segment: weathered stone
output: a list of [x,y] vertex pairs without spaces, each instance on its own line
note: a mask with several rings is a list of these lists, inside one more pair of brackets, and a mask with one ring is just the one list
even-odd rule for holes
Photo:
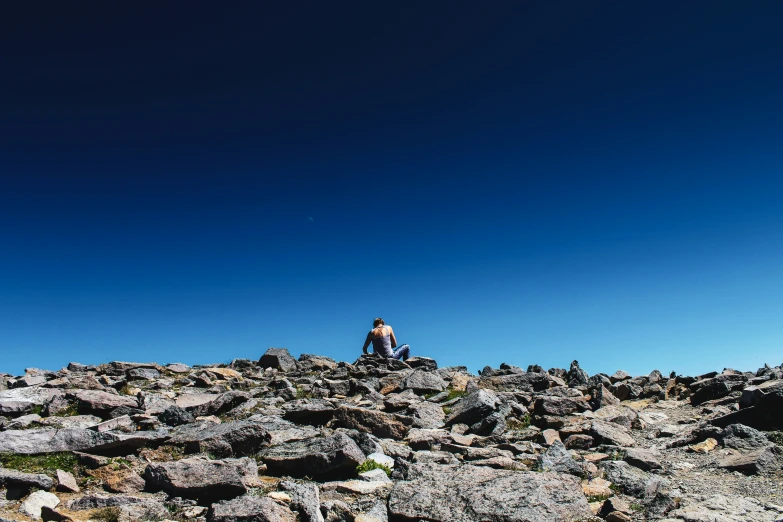
[[628,433],[627,429],[619,425],[598,420],[594,420],[591,424],[590,431],[590,435],[602,443],[607,444],[626,447],[635,446],[635,441]]
[[80,390],[73,394],[78,402],[79,412],[83,414],[92,414],[104,418],[108,418],[111,411],[119,407],[124,406],[135,408],[139,407],[138,401],[135,397],[131,397],[113,394],[108,392],[95,390]]
[[311,483],[298,483],[290,481],[284,481],[280,483],[279,487],[290,494],[292,500],[291,507],[298,512],[301,522],[325,522],[320,510],[320,499],[318,485]]
[[724,447],[742,450],[756,450],[770,445],[770,442],[764,433],[747,426],[740,424],[733,424],[725,427],[721,433],[720,440]]
[[33,487],[44,490],[48,490],[52,488],[54,484],[52,479],[46,475],[20,472],[15,470],[0,468],[0,486],[11,487],[19,487],[25,489]]
[[308,400],[295,401],[288,403],[285,407],[284,419],[293,422],[318,426],[324,425],[333,419],[337,411],[337,409],[333,403],[329,401],[321,399],[306,399]]
[[618,370],[613,374],[609,378],[612,384],[630,379],[632,376],[626,372],[622,370]]
[[584,397],[578,398],[551,396],[538,397],[533,406],[533,410],[535,414],[542,415],[565,416],[577,412],[581,412],[589,410],[589,405]]
[[718,462],[718,467],[734,471],[739,471],[747,474],[770,473],[783,469],[783,448],[773,445],[764,448],[727,457]]
[[638,427],[638,413],[631,408],[620,405],[608,405],[610,406],[605,406],[593,412],[593,418],[620,425],[626,428]]
[[175,427],[194,422],[195,418],[192,414],[184,409],[177,406],[171,406],[158,415],[158,419],[162,422],[170,426]]
[[580,476],[584,474],[584,470],[582,466],[574,460],[570,453],[558,439],[539,457],[539,469],[546,471],[552,471],[560,473],[565,473]]
[[212,505],[207,518],[208,522],[243,522],[247,521],[260,522],[295,522],[296,518],[289,508],[280,505],[270,498],[246,495],[242,497],[216,503]]
[[248,420],[215,424],[208,422],[184,425],[175,429],[168,443],[176,445],[183,445],[187,453],[211,452],[219,456],[244,455],[254,454],[262,447],[270,442],[272,438],[270,433],[261,425]]
[[218,460],[211,460],[193,458],[170,462],[150,463],[145,470],[145,477],[148,487],[154,490],[162,490],[173,496],[195,499],[207,503],[234,498],[243,494],[247,491],[246,482],[257,477],[257,466],[254,460],[245,457],[240,459]]
[[404,389],[410,389],[417,393],[422,394],[443,391],[446,387],[446,382],[436,374],[422,369],[416,369],[401,382]]
[[285,372],[292,371],[297,369],[297,362],[290,354],[286,348],[269,348],[260,359],[259,363],[262,368],[273,368]]
[[718,446],[717,440],[713,438],[708,438],[703,441],[699,443],[690,446],[689,449],[694,452],[699,453],[708,453],[713,450]]
[[19,511],[27,516],[36,520],[41,520],[41,511],[43,507],[47,507],[54,509],[60,502],[59,498],[54,494],[44,491],[39,490],[30,494],[20,506]]
[[80,492],[80,489],[76,481],[74,476],[70,473],[63,470],[57,469],[56,472],[57,485],[56,490],[61,492],[76,493]]
[[145,490],[146,483],[144,479],[132,470],[123,469],[112,473],[104,479],[104,488],[108,491],[116,493],[136,493]]
[[389,511],[392,515],[406,519],[424,519],[434,522],[474,522],[480,520],[491,520],[513,522],[564,522],[588,517],[592,514],[581,490],[579,480],[572,476],[552,473],[519,472],[468,465],[446,466],[413,464],[409,471],[409,480],[395,483],[388,502]]
[[669,513],[670,517],[688,522],[769,522],[776,519],[770,518],[770,512],[764,508],[764,504],[753,498],[736,495],[727,496],[721,495],[714,495],[706,500],[677,509]]
[[564,442],[565,447],[569,449],[579,449],[586,450],[593,446],[593,439],[591,436],[582,434],[574,434],[567,437]]
[[216,396],[213,400],[191,407],[185,409],[195,417],[214,415],[216,416],[231,410],[247,401],[252,397],[248,392],[235,391],[230,391]]
[[16,453],[28,455],[67,451],[87,451],[102,452],[116,450],[120,448],[131,449],[141,447],[152,441],[164,439],[166,435],[154,433],[140,433],[129,435],[106,432],[101,433],[91,430],[74,428],[57,430],[41,429],[15,430],[0,432],[0,452]]
[[426,357],[414,356],[406,360],[406,363],[412,368],[420,368],[427,371],[432,372],[436,371],[438,368],[438,364],[434,359]]
[[342,405],[337,410],[335,417],[335,425],[338,426],[370,433],[381,438],[386,438],[403,439],[413,424],[413,418],[396,414],[391,414],[376,410]]
[[498,391],[529,392],[542,391],[549,388],[551,377],[545,373],[528,372],[530,373],[517,373],[505,375],[489,376],[482,376],[479,380],[479,387]]
[[649,471],[663,468],[660,460],[661,456],[657,451],[649,449],[630,448],[626,448],[623,450],[625,455],[623,460],[636,467],[645,471]]
[[408,411],[414,419],[419,419],[418,425],[428,428],[438,428],[443,426],[446,415],[445,414],[442,407],[438,404],[427,401],[413,404],[408,407]]
[[365,455],[353,440],[343,433],[337,433],[330,437],[323,437],[291,442],[267,448],[261,452],[261,457],[268,468],[269,473],[275,475],[289,475],[295,477],[347,476],[355,474],[355,467],[365,460]]
[[483,389],[479,389],[461,398],[453,407],[452,412],[446,417],[445,424],[448,426],[459,423],[472,424],[481,420],[495,411],[499,402],[497,395],[491,391]]
[[550,446],[556,442],[560,442],[561,441],[559,433],[553,429],[544,429],[539,435],[539,441],[546,446]]
[[336,361],[328,357],[308,354],[301,354],[298,360],[301,371],[324,371],[337,369],[338,365]]
[[129,380],[156,380],[160,378],[161,374],[156,369],[152,368],[132,368],[127,371],[127,376]]
[[610,461],[606,462],[602,462],[600,466],[603,470],[605,474],[605,478],[618,486],[623,493],[640,498],[653,496],[667,483],[658,477],[649,474],[623,461]]

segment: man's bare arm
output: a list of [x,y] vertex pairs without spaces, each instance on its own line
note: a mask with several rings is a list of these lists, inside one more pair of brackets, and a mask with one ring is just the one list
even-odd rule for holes
[[370,333],[372,332],[368,333],[364,344],[362,350],[365,355],[369,352],[367,350],[371,342],[372,338]]

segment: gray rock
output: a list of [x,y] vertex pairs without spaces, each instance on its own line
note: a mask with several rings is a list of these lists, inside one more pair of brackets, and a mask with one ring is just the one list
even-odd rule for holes
[[632,376],[626,372],[622,370],[618,370],[613,374],[609,378],[612,384],[623,381],[631,379]]
[[445,420],[445,424],[448,426],[459,423],[472,424],[478,422],[495,411],[499,402],[497,395],[492,391],[483,389],[479,389],[462,398],[453,406],[452,411]]
[[41,511],[43,507],[55,508],[60,502],[59,498],[54,494],[44,491],[35,491],[29,495],[21,505],[19,511],[27,516],[36,520],[41,520]]
[[427,428],[439,428],[443,426],[446,416],[441,405],[426,401],[414,404],[413,404],[408,407],[408,411],[414,418],[419,420],[418,425]]
[[539,457],[539,469],[546,471],[551,471],[561,473],[565,473],[577,476],[584,474],[584,470],[582,466],[574,460],[570,453],[561,441],[557,440]]
[[783,469],[783,448],[773,445],[764,448],[727,457],[718,462],[718,467],[733,471],[738,471],[747,474],[773,473]]
[[577,412],[583,412],[590,409],[586,399],[584,398],[578,398],[551,396],[541,396],[534,403],[533,410],[536,415],[542,415],[565,416]]
[[105,419],[108,418],[111,411],[122,406],[126,406],[132,408],[138,408],[138,398],[118,395],[103,391],[95,390],[80,390],[73,394],[78,402],[79,412],[83,414],[90,414],[98,416]]
[[771,517],[771,513],[757,500],[749,497],[743,497],[736,495],[727,496],[721,495],[714,495],[708,499],[682,507],[669,513],[670,517],[689,522],[770,522],[775,519]]
[[162,422],[170,426],[174,427],[192,423],[195,419],[192,414],[184,409],[177,406],[171,406],[158,415],[158,419]]
[[162,503],[159,498],[147,496],[114,495],[108,496],[91,494],[70,501],[66,503],[66,507],[71,510],[78,511],[111,507],[119,508],[122,514],[120,520],[159,520],[164,520],[168,519],[170,515],[168,511]]
[[195,499],[203,503],[209,503],[233,498],[245,494],[247,490],[246,481],[257,478],[258,472],[257,466],[254,460],[245,457],[240,459],[212,460],[193,458],[170,462],[151,463],[147,466],[144,477],[149,488],[153,490],[162,490],[173,496]]
[[290,354],[286,348],[269,348],[260,359],[259,363],[262,368],[274,368],[284,372],[292,371],[297,369],[297,362]]
[[73,475],[70,473],[63,470],[57,469],[56,472],[57,485],[56,490],[58,491],[72,493],[78,493],[80,489]]
[[635,446],[635,441],[629,434],[627,429],[620,425],[593,419],[590,429],[590,435],[595,439],[602,443],[606,444],[626,447]]
[[633,466],[645,471],[649,471],[658,469],[662,469],[661,458],[660,454],[657,451],[649,449],[629,448],[624,448],[623,451],[625,455],[624,460]]
[[333,359],[323,356],[307,354],[301,354],[298,360],[301,371],[320,371],[335,370],[338,366],[337,362]]
[[524,392],[533,392],[546,390],[550,384],[550,376],[545,373],[529,372],[527,373],[516,373],[504,375],[490,376],[482,376],[479,380],[479,387],[490,389],[497,391]]
[[354,441],[344,433],[337,433],[330,437],[323,437],[291,442],[267,448],[260,453],[261,457],[268,468],[268,472],[273,475],[289,475],[293,477],[343,477],[355,475],[355,468],[365,460],[365,455]]
[[566,375],[566,381],[570,387],[584,387],[588,386],[589,382],[589,377],[587,373],[579,367],[578,361],[574,360],[571,364],[569,370]]
[[415,356],[411,357],[405,361],[411,368],[420,368],[424,370],[433,372],[438,369],[438,364],[434,359],[426,357]]
[[720,427],[724,427],[730,424],[743,424],[759,430],[770,431],[783,430],[783,415],[779,415],[783,408],[783,383],[782,385],[770,387],[765,389],[765,393],[759,398],[757,403],[754,405],[712,420],[712,424]]
[[601,463],[601,467],[605,474],[605,478],[620,488],[623,493],[640,498],[651,498],[667,484],[664,480],[658,477],[647,473],[623,461],[610,461]]
[[411,417],[395,414],[391,414],[376,410],[371,410],[364,408],[341,405],[335,413],[334,425],[341,427],[367,432],[381,438],[403,439],[415,421]]
[[291,506],[293,510],[298,511],[301,522],[325,522],[320,510],[320,502],[319,489],[317,485],[313,483],[298,483],[290,481],[284,481],[279,484],[280,489],[289,493],[292,499]]
[[248,495],[230,500],[214,503],[211,507],[207,518],[208,522],[296,522],[296,518],[289,508],[280,505],[270,498],[253,496]]
[[478,521],[531,522],[565,522],[590,517],[591,513],[582,491],[579,480],[574,476],[552,473],[519,472],[467,465],[444,466],[415,464],[410,467],[407,481],[395,482],[388,502],[389,514],[408,520],[424,519],[433,522],[474,522]]
[[219,395],[212,401],[188,408],[184,408],[196,417],[213,415],[217,416],[231,410],[247,401],[252,397],[248,392],[234,391],[230,391]]
[[423,369],[419,369],[412,371],[402,382],[403,389],[410,389],[419,394],[438,392],[443,391],[446,387],[446,383],[441,377],[436,374]]
[[107,432],[97,432],[89,429],[68,428],[55,430],[49,429],[39,429],[15,430],[0,432],[0,452],[16,453],[25,455],[40,454],[67,451],[86,451],[99,452],[121,448],[131,450],[156,442],[161,443],[167,436],[163,434],[154,432],[139,432],[129,435]]
[[156,380],[160,378],[161,374],[156,369],[152,368],[132,368],[127,371],[127,376],[129,380]]
[[639,427],[639,417],[637,412],[631,408],[620,405],[608,405],[610,406],[605,406],[593,412],[593,418],[608,422],[614,423],[629,429],[633,427]]
[[293,422],[318,426],[324,425],[334,418],[337,411],[337,409],[333,403],[327,400],[321,399],[308,399],[306,400],[292,401],[285,405],[284,419]]
[[38,474],[26,473],[9,469],[0,468],[0,486],[11,487],[20,487],[26,489],[33,487],[44,490],[48,490],[52,488],[54,484],[53,480],[45,474]]
[[725,447],[741,450],[754,450],[763,448],[771,444],[764,433],[750,427],[740,424],[732,424],[724,428],[719,439]]
[[249,420],[235,421],[218,424],[206,422],[184,425],[175,429],[169,442],[171,444],[184,446],[187,453],[211,452],[219,456],[244,455],[250,455],[255,453],[265,445],[271,442],[272,436],[263,426]]

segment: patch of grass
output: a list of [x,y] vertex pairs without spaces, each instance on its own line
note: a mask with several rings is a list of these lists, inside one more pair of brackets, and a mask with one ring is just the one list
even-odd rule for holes
[[127,469],[131,469],[131,462],[126,459],[119,457],[110,459],[109,465],[116,471],[123,468]]
[[5,468],[16,470],[29,473],[36,473],[53,474],[58,469],[76,474],[78,471],[78,458],[69,452],[58,452],[49,454],[37,455],[25,455],[6,453],[0,454],[0,465]]
[[530,414],[525,414],[521,419],[515,418],[510,418],[506,419],[506,425],[508,430],[515,431],[519,431],[525,429],[529,427],[531,423]]
[[391,476],[392,471],[389,467],[379,463],[371,459],[368,459],[361,464],[356,467],[357,474],[359,474],[376,469],[380,469],[384,471],[388,475],[386,476]]
[[44,413],[44,409],[45,409],[43,405],[34,405],[32,408],[31,412],[32,414],[36,414],[40,416]]
[[442,409],[445,415],[450,415],[452,411],[452,408],[448,406],[443,406]]
[[605,494],[601,495],[591,495],[587,496],[588,503],[589,502],[599,502],[607,500],[613,496],[614,495],[608,494]]
[[131,393],[131,387],[127,384],[126,384],[117,391],[121,395],[131,396],[136,394]]
[[608,460],[614,461],[623,460],[626,458],[626,454],[624,451],[620,450],[613,450],[612,452],[608,454]]
[[296,385],[296,399],[300,399],[311,398],[311,393],[300,386]]
[[635,511],[640,512],[644,510],[644,506],[638,503],[630,503],[629,506],[631,510]]
[[783,446],[783,432],[779,431],[774,431],[770,432],[766,432],[767,439],[774,443],[780,446]]
[[622,494],[622,487],[619,486],[613,483],[612,482],[609,486],[609,489],[616,493],[621,494]]
[[105,507],[97,510],[91,514],[91,519],[103,522],[119,522],[122,513],[119,507]]
[[456,399],[454,398],[459,398],[463,397],[468,394],[465,390],[455,390],[451,389],[453,390],[449,390],[448,397],[447,395],[446,401]]
[[66,417],[75,416],[79,415],[77,402],[70,402],[66,408],[55,413],[53,416],[60,417]]

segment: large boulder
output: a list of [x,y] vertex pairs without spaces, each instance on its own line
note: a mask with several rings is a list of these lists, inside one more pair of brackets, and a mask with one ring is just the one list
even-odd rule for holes
[[290,509],[277,503],[272,498],[248,495],[215,503],[211,506],[207,518],[208,522],[296,522],[297,518]]
[[297,361],[290,354],[286,348],[269,348],[260,359],[259,363],[262,368],[273,368],[285,372],[292,371],[297,369]]
[[584,397],[577,398],[553,396],[541,396],[534,402],[533,409],[534,413],[538,415],[542,415],[565,416],[577,412],[583,412],[589,409],[589,405]]
[[489,390],[481,389],[477,390],[462,398],[452,407],[452,411],[445,420],[445,424],[450,426],[457,423],[461,423],[470,425],[480,421],[491,414],[495,411],[500,401],[495,393]]
[[479,387],[498,391],[521,392],[533,392],[546,390],[550,385],[550,377],[547,373],[531,372],[521,373],[512,373],[504,375],[482,375],[479,381]]
[[407,520],[427,520],[433,522],[473,522],[477,521],[520,522],[567,522],[590,517],[591,513],[578,479],[572,476],[554,473],[519,472],[465,464],[449,466],[429,464],[413,464],[409,469],[407,481],[396,482],[391,492],[388,503],[389,512],[394,516]]
[[110,432],[100,432],[88,429],[72,428],[63,429],[38,429],[12,430],[0,432],[0,453],[14,453],[27,455],[69,451],[83,451],[97,453],[112,453],[125,454],[129,451],[151,444],[158,444],[164,441],[167,437],[166,433],[154,432],[138,432],[128,435]]
[[414,422],[411,417],[358,407],[341,405],[335,414],[335,426],[343,427],[369,433],[381,438],[387,438],[400,439],[404,438]]
[[697,503],[691,503],[674,511],[670,512],[668,516],[677,521],[684,520],[690,522],[709,522],[713,521],[728,522],[770,522],[774,520],[780,520],[770,510],[766,508],[764,503],[750,497],[744,497],[733,494],[729,496],[715,495]]
[[365,456],[357,444],[347,435],[343,433],[337,433],[329,437],[322,437],[290,442],[267,448],[260,453],[263,462],[267,465],[269,473],[273,475],[288,475],[294,477],[342,477],[355,475],[355,468],[365,460]]
[[630,435],[628,429],[621,425],[603,421],[597,419],[592,421],[589,434],[596,440],[604,444],[626,447],[631,446],[635,446],[635,441]]
[[149,488],[153,490],[162,490],[171,495],[186,498],[195,499],[203,503],[209,503],[233,498],[245,494],[247,490],[247,484],[258,477],[258,469],[256,463],[253,459],[245,457],[240,459],[214,460],[209,460],[198,458],[191,458],[170,462],[149,463],[145,471],[145,479]]
[[574,460],[571,454],[560,440],[556,440],[539,458],[539,469],[546,471],[552,471],[560,473],[565,473],[577,476],[583,475],[585,471],[582,466]]
[[[314,483],[299,483],[291,481],[282,481],[279,486],[290,495],[292,500],[291,507],[298,512],[301,522],[325,522],[320,510],[320,498],[318,485]],[[385,473],[380,470],[374,470],[380,472],[386,477]]]
[[783,467],[783,448],[775,445],[772,445],[767,447],[726,457],[718,462],[718,467],[732,471],[738,471],[747,474],[772,473],[780,471]]
[[651,498],[667,484],[664,480],[654,475],[648,473],[623,461],[609,461],[601,464],[606,479],[614,484],[624,493],[631,496],[642,498]]
[[410,389],[417,393],[423,394],[424,393],[438,392],[442,391],[447,387],[445,382],[438,374],[422,369],[418,369],[411,372],[402,382],[403,389]]
[[719,437],[724,447],[740,450],[754,450],[763,448],[771,444],[765,434],[753,428],[740,424],[733,424],[725,427]]
[[0,486],[11,487],[17,487],[25,489],[33,487],[43,490],[50,490],[54,485],[53,480],[45,474],[38,474],[26,473],[9,469],[0,468]]
[[768,388],[769,392],[762,395],[754,405],[747,407],[712,420],[711,423],[716,426],[723,427],[733,424],[743,424],[759,430],[768,431],[783,430],[783,417],[780,413],[783,409],[783,386]]
[[41,518],[42,509],[46,507],[47,508],[53,509],[59,505],[60,501],[56,495],[48,492],[39,490],[30,494],[20,506],[19,511],[23,514],[35,520],[40,520]]
[[80,413],[95,415],[105,419],[109,418],[111,411],[115,409],[123,406],[136,409],[140,406],[137,398],[109,393],[104,391],[94,390],[81,390],[73,394],[78,403],[78,409]]
[[208,402],[194,406],[185,409],[191,413],[196,417],[202,416],[217,415],[227,412],[249,400],[251,397],[250,393],[240,391],[230,391],[219,395],[212,400]]
[[254,454],[266,444],[271,443],[272,436],[262,425],[248,420],[214,424],[210,422],[203,422],[181,426],[174,431],[168,443],[176,445],[183,445],[187,453],[210,452],[219,456],[246,455]]

